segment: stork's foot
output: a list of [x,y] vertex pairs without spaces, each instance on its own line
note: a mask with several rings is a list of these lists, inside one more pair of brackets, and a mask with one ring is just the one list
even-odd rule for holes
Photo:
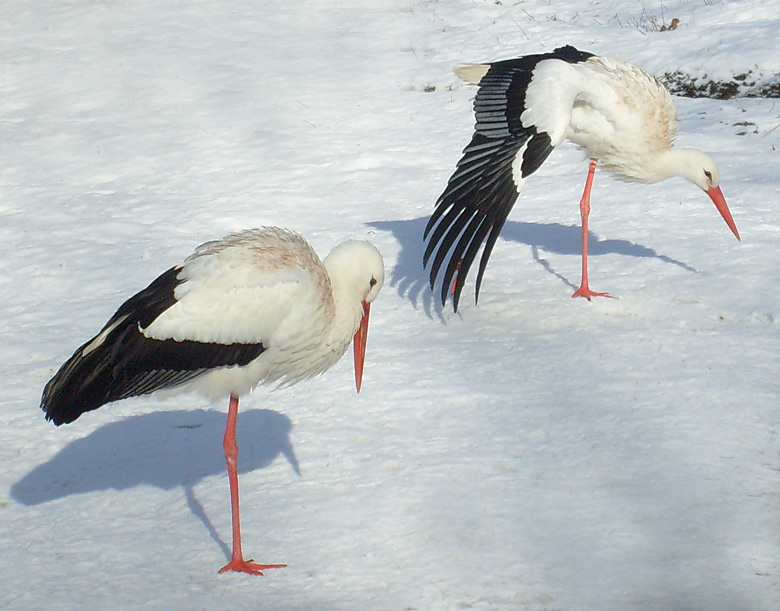
[[616,298],[606,292],[597,292],[593,291],[586,285],[581,285],[579,289],[572,294],[572,298],[583,297],[589,301],[590,301],[592,297]]
[[264,570],[283,568],[288,565],[282,564],[257,564],[251,560],[235,559],[235,558],[230,562],[219,570],[219,573],[223,573],[229,571],[241,572],[253,575],[263,575]]

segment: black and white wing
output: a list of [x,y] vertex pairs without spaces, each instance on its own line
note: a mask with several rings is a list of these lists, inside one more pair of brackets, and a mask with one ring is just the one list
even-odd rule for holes
[[[532,55],[482,66],[472,66],[476,73],[483,72],[474,104],[476,119],[475,132],[438,202],[423,234],[427,243],[424,255],[424,267],[431,261],[430,280],[432,289],[441,274],[441,300],[444,305],[450,289],[454,288],[453,305],[456,312],[465,279],[481,245],[485,242],[476,283],[477,298],[485,269],[494,245],[527,177],[538,169],[561,139],[570,115],[566,115],[566,102],[535,110],[532,114],[542,120],[521,120],[528,107],[527,99],[529,90],[534,92],[534,103],[537,107],[546,92],[547,85],[536,69],[547,60],[561,60],[570,64],[584,61],[592,55],[567,46],[545,54]],[[549,116],[563,107],[561,116]]]
[[96,336],[76,350],[44,388],[41,405],[47,419],[58,425],[72,422],[85,412],[96,409],[109,402],[178,386],[213,368],[247,364],[264,352],[263,343],[220,343],[190,339],[154,339],[146,336],[142,331],[176,303],[175,290],[183,281],[180,277],[182,266],[177,266],[162,274],[146,288],[125,302]]

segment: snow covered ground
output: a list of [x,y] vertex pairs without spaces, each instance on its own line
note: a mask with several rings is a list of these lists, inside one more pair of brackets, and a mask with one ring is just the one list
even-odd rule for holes
[[[4,383],[0,415],[0,608],[340,609],[769,610],[780,608],[780,375],[780,104],[776,99],[678,99],[681,144],[708,150],[720,165],[723,189],[744,240],[737,243],[705,195],[680,179],[653,186],[628,185],[598,173],[593,192],[591,285],[620,299],[589,302],[568,298],[579,281],[579,199],[587,166],[574,147],[563,145],[528,183],[493,253],[477,308],[471,278],[457,315],[435,303],[421,266],[421,230],[472,132],[472,88],[460,84],[450,70],[455,63],[516,57],[566,44],[627,59],[658,75],[677,70],[694,77],[728,79],[749,70],[765,79],[780,72],[780,1],[411,0],[203,1],[28,0],[0,5],[0,375]],[[98,330],[121,302],[202,243],[236,229],[270,224],[297,229],[323,254],[344,237],[368,237],[382,249],[391,280],[373,308],[363,393],[355,395],[349,358],[321,377],[276,394],[260,389],[241,403],[239,438],[245,551],[256,560],[290,565],[257,578],[216,572],[229,555],[230,515],[221,443],[226,405],[208,405],[196,395],[126,400],[55,429],[37,407],[44,383],[79,344]],[[673,32],[657,29],[680,18]]]

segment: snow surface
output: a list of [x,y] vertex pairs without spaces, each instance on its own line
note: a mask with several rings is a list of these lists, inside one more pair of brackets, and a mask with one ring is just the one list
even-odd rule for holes
[[[568,298],[580,280],[578,200],[587,168],[580,152],[563,145],[528,183],[493,253],[477,307],[471,278],[457,315],[436,305],[420,265],[422,228],[472,132],[474,89],[457,82],[451,66],[544,51],[565,44],[630,60],[657,74],[669,71],[723,78],[749,71],[766,76],[780,72],[780,1],[409,0],[203,1],[25,0],[0,5],[0,357],[4,396],[0,412],[0,609],[306,609],[769,610],[780,608],[780,472],[778,407],[780,351],[780,105],[775,99],[678,100],[681,144],[709,151],[721,166],[722,186],[744,241],[737,243],[705,195],[682,180],[637,187],[598,173],[593,194],[591,284],[620,298],[590,302]],[[59,429],[44,421],[38,405],[43,385],[76,347],[99,329],[121,302],[203,242],[237,229],[270,224],[299,230],[323,254],[344,237],[369,237],[384,252],[390,281],[373,308],[363,392],[356,396],[348,357],[320,378],[272,394],[261,388],[242,402],[239,432],[244,548],[257,561],[289,564],[262,577],[216,573],[229,554],[230,514],[221,443],[226,405],[209,405],[196,395],[119,401]],[[674,32],[656,31],[676,17],[682,21]]]

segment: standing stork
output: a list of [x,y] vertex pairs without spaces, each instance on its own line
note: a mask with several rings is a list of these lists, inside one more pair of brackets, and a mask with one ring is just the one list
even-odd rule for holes
[[337,246],[322,262],[306,241],[296,233],[277,228],[245,230],[202,245],[181,264],[170,269],[122,305],[96,336],[77,349],[44,388],[41,405],[47,419],[58,425],[75,421],[81,414],[113,401],[167,389],[199,391],[214,401],[229,395],[229,407],[223,444],[230,484],[233,545],[231,561],[221,569],[261,575],[264,569],[284,567],[276,564],[262,565],[243,559],[239,513],[239,492],[235,435],[239,398],[259,384],[291,385],[324,372],[340,359],[353,339],[356,388],[361,388],[370,306],[384,284],[384,263],[376,247],[365,241],[349,240]]
[[697,149],[672,148],[677,125],[675,108],[669,92],[659,81],[632,64],[616,58],[601,57],[567,46],[545,53],[492,63],[461,65],[454,70],[460,78],[479,87],[474,104],[477,126],[425,229],[424,267],[432,260],[430,279],[432,289],[442,270],[441,300],[443,305],[451,291],[456,312],[467,273],[484,241],[476,284],[476,298],[493,247],[508,216],[528,177],[538,169],[555,147],[568,138],[590,157],[590,166],[580,206],[582,225],[582,283],[572,297],[611,296],[590,290],[588,279],[588,222],[591,188],[596,165],[625,181],[656,183],[678,175],[689,180],[706,192],[738,240],[739,234],[719,185],[719,172],[712,158]]

